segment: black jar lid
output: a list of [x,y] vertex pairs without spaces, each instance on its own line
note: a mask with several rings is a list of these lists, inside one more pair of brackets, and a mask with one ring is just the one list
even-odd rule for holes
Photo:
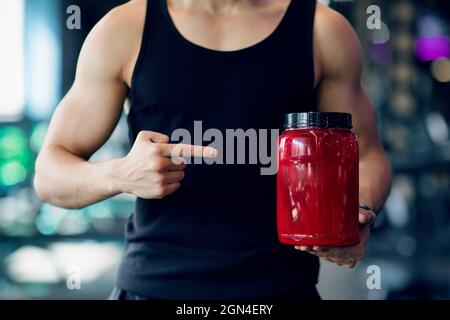
[[305,113],[296,113],[286,114],[284,117],[284,129],[290,129],[311,127],[326,128],[352,129],[352,116],[350,113],[330,112],[309,112]]

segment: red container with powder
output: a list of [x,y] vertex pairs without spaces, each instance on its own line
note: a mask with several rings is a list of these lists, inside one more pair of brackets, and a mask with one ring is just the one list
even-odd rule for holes
[[352,114],[342,113],[311,112],[290,114],[285,116],[284,133],[280,136],[277,181],[277,225],[279,241],[284,244],[295,245],[306,245],[335,246],[352,245],[358,243],[358,179],[359,153],[356,135],[352,131]]

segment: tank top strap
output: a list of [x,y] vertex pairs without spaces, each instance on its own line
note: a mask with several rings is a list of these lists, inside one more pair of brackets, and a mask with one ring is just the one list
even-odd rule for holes
[[314,53],[313,47],[314,25],[314,21],[316,12],[317,0],[292,0],[279,28],[280,29],[275,40],[275,46],[283,49],[284,54],[288,53],[287,59],[301,59],[302,71],[306,79],[307,87],[305,98],[305,103],[312,106],[316,104],[316,94],[314,86],[315,82]]
[[296,47],[312,49],[313,33],[314,20],[317,1],[315,0],[292,0],[279,27],[282,30],[279,30],[278,40],[283,42],[284,46],[290,44]]

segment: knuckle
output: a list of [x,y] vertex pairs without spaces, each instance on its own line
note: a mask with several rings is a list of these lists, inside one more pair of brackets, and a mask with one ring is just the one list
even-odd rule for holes
[[159,185],[155,187],[155,196],[157,199],[161,199],[168,195],[169,194],[177,190],[181,185],[180,183],[174,183],[170,185]]
[[149,131],[148,131],[142,130],[144,131],[140,131],[136,137],[136,142],[148,141],[149,139],[148,140],[149,135]]
[[160,192],[161,190],[162,195],[165,196],[169,193],[169,188],[166,186],[162,186]]
[[149,155],[152,155],[156,153],[156,149],[155,151],[156,146],[155,144],[151,144],[147,147],[147,151]]
[[167,135],[163,135],[165,134],[161,135],[162,140],[165,142],[166,142],[170,141],[170,137]]
[[[183,159],[183,158],[177,156],[172,154],[170,159],[173,165],[178,166],[180,168],[184,168],[186,165]],[[173,151],[172,152],[173,154]]]
[[160,185],[164,182],[164,178],[165,178],[163,174],[157,173],[156,172],[155,177],[154,179],[156,184]]
[[161,159],[155,159],[152,163],[152,169],[156,171],[159,170],[160,170],[164,168],[164,161]]
[[162,186],[157,186],[155,189],[155,191],[156,197],[161,199],[162,198],[165,196],[165,188]]
[[157,144],[151,144],[151,147],[150,145],[149,150],[150,154],[155,155],[160,155],[162,153],[162,149],[161,145]]
[[150,168],[150,170],[155,171],[158,169],[158,165],[157,161],[152,161],[149,166]]

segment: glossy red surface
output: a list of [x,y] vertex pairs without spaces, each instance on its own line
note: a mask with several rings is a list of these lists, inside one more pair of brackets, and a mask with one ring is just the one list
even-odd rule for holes
[[358,143],[355,134],[349,130],[321,128],[302,128],[288,130],[284,132],[279,141],[279,166],[277,178],[277,224],[279,241],[283,244],[337,246],[354,244],[358,242],[358,168],[359,164]]

